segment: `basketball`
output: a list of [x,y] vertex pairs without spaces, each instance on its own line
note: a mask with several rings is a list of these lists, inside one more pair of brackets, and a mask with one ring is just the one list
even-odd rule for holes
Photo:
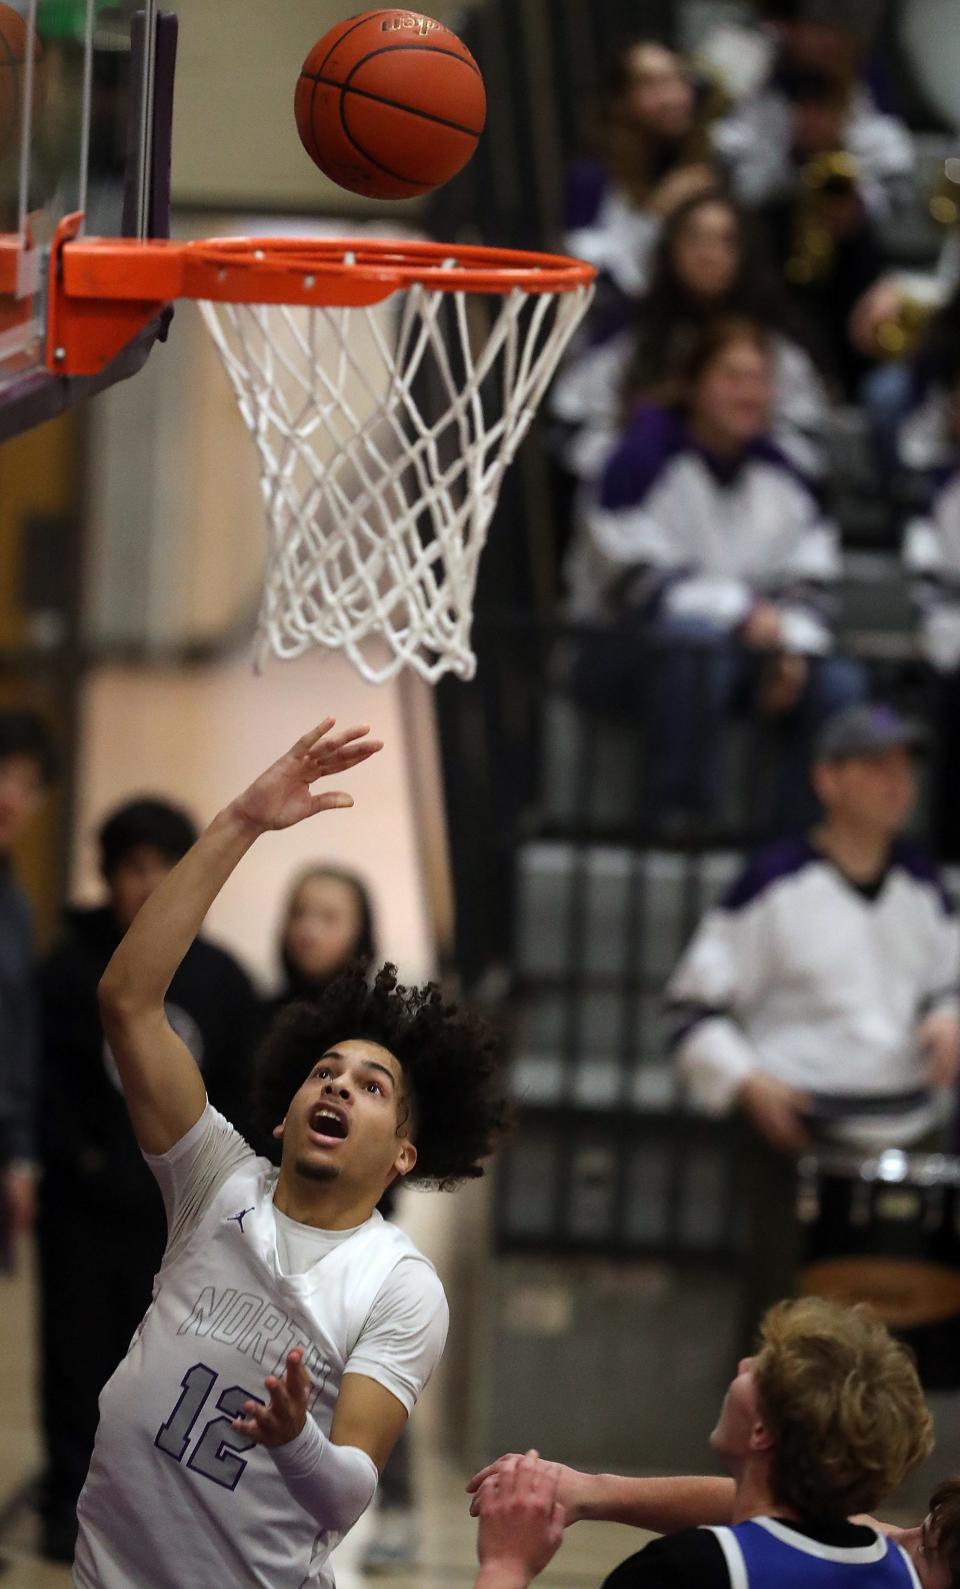
[[[0,3],[0,158],[17,145],[21,116],[21,88],[27,56],[27,23],[10,5]],[[39,41],[34,35],[34,56],[35,70],[42,54]],[[39,101],[40,81],[35,78],[34,88],[35,104]]]
[[372,198],[395,200],[424,194],[451,180],[471,159],[486,119],[486,95],[482,76],[469,50],[449,28],[425,15],[401,9],[377,9],[339,23],[317,42],[303,63],[296,91],[295,110],[299,136],[308,154],[324,174],[345,189]]

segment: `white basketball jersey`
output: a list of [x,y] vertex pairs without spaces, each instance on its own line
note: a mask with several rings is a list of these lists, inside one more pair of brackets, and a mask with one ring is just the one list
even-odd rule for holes
[[247,1399],[265,1400],[264,1378],[282,1372],[289,1349],[302,1346],[314,1390],[309,1412],[328,1435],[343,1373],[376,1296],[397,1264],[411,1256],[426,1264],[403,1233],[376,1214],[302,1275],[283,1275],[278,1260],[272,1195],[277,1173],[268,1161],[251,1155],[225,1179],[187,1242],[160,1271],[152,1305],[125,1358],[101,1393],[99,1430],[91,1466],[78,1508],[80,1531],[74,1573],[79,1589],[301,1589],[334,1584],[327,1560],[340,1535],[318,1530],[315,1520],[293,1500],[268,1451],[231,1428]]

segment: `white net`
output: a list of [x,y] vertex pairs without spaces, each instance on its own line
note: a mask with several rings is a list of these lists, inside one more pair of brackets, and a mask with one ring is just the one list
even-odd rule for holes
[[373,308],[324,308],[203,302],[201,306],[259,451],[263,495],[268,518],[268,557],[258,636],[258,657],[294,658],[311,645],[345,651],[366,679],[379,683],[409,664],[432,683],[448,670],[467,680],[476,671],[470,636],[477,568],[505,470],[526,433],[554,370],[588,305],[591,288],[533,294],[517,288],[502,297],[441,291],[415,284]]

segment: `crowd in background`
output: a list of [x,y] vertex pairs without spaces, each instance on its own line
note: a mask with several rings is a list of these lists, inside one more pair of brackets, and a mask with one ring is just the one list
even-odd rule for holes
[[[654,38],[627,40],[615,55],[597,116],[593,149],[568,171],[567,247],[598,267],[597,299],[552,391],[552,432],[574,504],[564,563],[568,614],[580,627],[563,655],[567,686],[588,716],[614,716],[641,727],[656,839],[697,847],[716,835],[730,772],[730,721],[745,718],[778,743],[771,790],[750,786],[748,830],[773,834],[704,919],[670,980],[671,1048],[689,1098],[707,1114],[737,1113],[747,1126],[741,1160],[754,1259],[745,1294],[745,1343],[766,1304],[789,1289],[799,1265],[795,1155],[819,1148],[941,1150],[953,1118],[960,1049],[960,940],[954,903],[936,862],[910,840],[923,778],[939,857],[957,855],[960,664],[960,209],[946,205],[942,245],[908,281],[892,267],[895,227],[918,201],[915,140],[898,111],[896,83],[874,55],[876,8],[802,0],[759,0],[687,59]],[[848,646],[842,602],[848,534],[835,484],[837,418],[854,407],[873,442],[874,494],[894,504],[884,558],[913,596],[911,705],[923,706],[926,725],[875,699],[875,675]],[[948,168],[931,198],[945,199]]]
[[[829,8],[768,0],[744,31],[731,72],[729,47],[694,64],[650,38],[629,41],[613,61],[592,152],[569,171],[567,247],[599,269],[595,306],[551,393],[553,431],[575,503],[565,560],[569,612],[584,628],[565,660],[569,688],[586,709],[645,720],[654,804],[665,834],[685,835],[720,807],[725,725],[738,714],[769,724],[781,746],[770,824],[788,836],[751,859],[699,928],[668,985],[672,1054],[693,1100],[708,1113],[739,1112],[750,1143],[742,1162],[758,1255],[743,1307],[745,1341],[768,1303],[791,1289],[797,1267],[794,1156],[808,1147],[939,1149],[950,1143],[960,1056],[960,928],[939,868],[907,839],[928,734],[871,697],[868,670],[842,647],[843,523],[834,510],[830,434],[838,410],[858,404],[872,429],[878,485],[900,504],[898,551],[914,597],[916,654],[930,671],[945,809],[960,788],[960,233],[952,228],[911,299],[884,245],[899,209],[914,198],[914,142],[873,70],[867,33]],[[55,1560],[72,1559],[76,1503],[94,1441],[98,1396],[148,1306],[165,1239],[159,1195],[135,1145],[96,1007],[96,984],[135,912],[196,837],[190,816],[164,797],[139,798],[106,815],[99,832],[103,903],[67,912],[33,998],[30,913],[9,856],[57,772],[48,736],[28,713],[0,714],[0,1156],[8,1241],[35,1227],[39,1251],[44,1551]],[[353,958],[377,958],[372,902],[360,877],[320,862],[292,883],[279,938],[279,989],[266,1001],[227,952],[198,938],[169,990],[168,1017],[201,1066],[212,1102],[257,1140],[246,1106],[256,1044],[276,1012],[321,989]],[[403,1441],[384,1475],[372,1566],[400,1565],[415,1553],[408,1455]],[[500,1472],[515,1524],[534,1493],[553,1549],[561,1522],[550,1508],[577,1509],[586,1476],[514,1463]],[[933,1505],[951,1576],[921,1578],[930,1588],[956,1581],[956,1494]],[[835,1516],[825,1501],[810,1532],[829,1548],[865,1549],[855,1530],[833,1540],[854,1504]],[[733,1403],[717,1425],[740,1477],[747,1438]],[[709,1584],[719,1547],[712,1543],[679,1567],[674,1581]],[[767,1454],[770,1504],[794,1501],[792,1485]],[[898,1474],[926,1448],[928,1429],[918,1412],[911,1450],[889,1462]],[[656,1581],[657,1559],[624,1568],[617,1585]],[[494,1487],[480,1504],[492,1540],[502,1503]],[[728,1522],[729,1499],[683,1517]],[[923,325],[904,355],[904,329],[919,307]],[[681,1515],[648,1508],[646,1522]]]
[[569,615],[590,626],[570,663],[570,688],[590,707],[644,718],[651,740],[654,800],[669,830],[716,812],[722,727],[734,715],[763,719],[783,744],[783,771],[772,801],[770,827],[793,829],[816,809],[801,774],[818,727],[833,711],[868,697],[868,676],[844,650],[843,578],[846,528],[833,491],[836,415],[857,406],[874,440],[876,494],[896,504],[892,534],[915,602],[914,654],[929,667],[931,709],[937,716],[942,837],[956,848],[957,677],[960,670],[960,428],[960,225],[944,226],[941,252],[907,279],[892,268],[889,243],[899,216],[918,204],[914,140],[897,113],[896,89],[872,57],[869,9],[764,0],[735,36],[690,62],[655,40],[637,38],[617,51],[596,120],[594,148],[568,172],[567,247],[599,268],[598,291],[585,328],[556,381],[551,400],[557,456],[574,502],[565,569]]

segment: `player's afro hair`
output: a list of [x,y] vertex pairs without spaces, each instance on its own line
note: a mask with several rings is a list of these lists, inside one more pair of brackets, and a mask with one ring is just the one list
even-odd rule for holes
[[481,1161],[492,1153],[510,1118],[503,1084],[500,1043],[491,1027],[475,1014],[446,1000],[435,983],[409,989],[398,984],[396,966],[384,964],[371,984],[363,961],[350,965],[315,997],[290,1004],[278,1015],[261,1048],[256,1069],[254,1110],[258,1126],[267,1134],[285,1117],[289,1104],[319,1058],[339,1042],[358,1039],[374,1042],[391,1053],[402,1067],[413,1115],[417,1162],[405,1183],[435,1186],[444,1191],[483,1174]]

